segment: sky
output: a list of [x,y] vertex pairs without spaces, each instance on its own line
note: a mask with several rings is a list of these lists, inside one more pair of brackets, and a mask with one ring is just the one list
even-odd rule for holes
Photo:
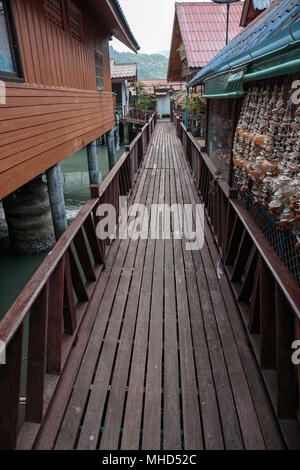
[[[119,0],[125,15],[134,35],[142,49],[138,52],[150,54],[168,50],[170,49],[175,7],[175,0]],[[117,40],[113,39],[111,43],[114,48],[120,52],[127,52],[130,50]],[[180,0],[181,2],[190,1],[194,2],[200,0]]]

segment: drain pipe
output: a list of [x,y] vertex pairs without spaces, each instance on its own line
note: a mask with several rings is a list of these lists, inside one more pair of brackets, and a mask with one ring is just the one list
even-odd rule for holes
[[185,126],[187,130],[188,124],[188,103],[189,91],[189,87],[187,87],[186,97],[185,108]]

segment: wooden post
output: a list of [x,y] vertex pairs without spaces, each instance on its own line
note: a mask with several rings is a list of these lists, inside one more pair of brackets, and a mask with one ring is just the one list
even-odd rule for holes
[[0,442],[0,450],[14,450],[16,446],[20,390],[22,359],[23,329],[23,324],[22,324],[7,347],[6,354],[6,364],[0,366]]

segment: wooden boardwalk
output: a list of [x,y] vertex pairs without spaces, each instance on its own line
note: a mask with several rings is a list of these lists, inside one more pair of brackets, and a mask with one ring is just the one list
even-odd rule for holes
[[[72,350],[35,445],[35,449],[96,449],[149,450],[246,449],[282,449],[284,444],[253,353],[229,284],[225,275],[218,279],[216,269],[218,253],[210,230],[206,224],[204,248],[200,251],[186,251],[186,240],[115,240],[110,248],[105,269],[101,275],[75,346]],[[199,203],[193,181],[173,125],[164,122],[157,125],[130,198],[130,203],[142,203],[150,207],[154,203]]]

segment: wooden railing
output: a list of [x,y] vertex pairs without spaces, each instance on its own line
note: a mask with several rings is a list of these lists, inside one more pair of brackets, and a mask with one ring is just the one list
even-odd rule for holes
[[[187,118],[188,116],[188,126],[187,128],[190,133],[195,137],[203,139],[205,134],[205,132],[206,118],[205,113],[198,113],[197,115],[193,115],[193,114],[189,112]],[[185,112],[183,111],[176,110],[175,107],[174,103],[171,103],[171,120],[173,121],[175,116],[180,119],[178,120],[184,124],[185,124]]]
[[[292,354],[296,352],[291,345],[300,338],[300,288],[254,221],[238,197],[238,192],[230,187],[219,175],[209,156],[200,150],[199,145],[175,114],[173,120],[177,130],[177,135],[181,139],[189,165],[193,175],[198,193],[203,204],[230,282],[233,291],[258,361],[275,410],[279,419],[282,430],[288,442],[290,437],[291,421],[297,419],[300,424],[300,365],[292,363]],[[298,427],[298,440],[300,435]]]
[[153,110],[149,110],[133,107],[128,107],[124,106],[117,107],[116,109],[121,115],[121,119],[125,120],[130,120],[139,121],[137,122],[145,123],[149,121],[154,112]]
[[[27,432],[28,442],[28,423],[41,424],[46,413],[71,349],[78,339],[80,325],[86,312],[97,282],[104,265],[109,242],[100,242],[96,235],[97,211],[99,204],[106,203],[113,204],[118,215],[119,197],[128,195],[134,183],[139,168],[157,120],[156,114],[152,114],[150,120],[125,152],[100,186],[92,186],[92,199],[88,201],[34,275],[0,323],[0,340],[6,344],[6,365],[0,365],[0,449],[14,449],[16,445],[19,425],[21,375],[24,350],[28,350],[27,355],[26,388],[26,403],[25,422],[20,432]],[[28,346],[24,340],[24,325],[29,321]],[[30,436],[33,442],[38,429],[36,426]]]

